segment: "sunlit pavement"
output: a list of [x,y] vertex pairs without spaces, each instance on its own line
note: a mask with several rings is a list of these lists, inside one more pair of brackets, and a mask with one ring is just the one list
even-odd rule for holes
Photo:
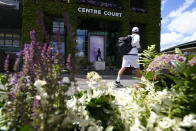
[[[140,81],[136,79],[135,76],[136,75],[123,75],[121,78],[121,83],[124,87],[125,85],[125,88],[129,86],[133,86],[134,84],[135,83]],[[76,77],[77,83],[79,87],[81,90],[85,90],[90,88],[88,85],[86,77],[86,75],[77,75]],[[105,82],[115,82],[117,76],[115,75],[101,75],[101,77],[105,80],[107,81]],[[73,87],[72,89],[68,91],[68,94],[73,94],[74,90]],[[119,89],[123,89],[121,88],[113,88],[117,90]]]
[[[125,86],[126,87],[135,85],[133,84],[140,81],[136,79],[135,76],[136,75],[123,75],[121,78],[121,84]],[[77,83],[79,87],[81,90],[85,90],[90,88],[88,85],[86,77],[86,75],[77,75],[76,78]],[[115,82],[117,76],[115,75],[101,75],[101,77],[105,80],[107,81],[105,82]],[[73,94],[74,90],[73,88],[69,90],[68,93],[69,94]],[[3,89],[3,86],[2,88],[0,84],[0,89]],[[117,90],[121,88],[116,88]]]

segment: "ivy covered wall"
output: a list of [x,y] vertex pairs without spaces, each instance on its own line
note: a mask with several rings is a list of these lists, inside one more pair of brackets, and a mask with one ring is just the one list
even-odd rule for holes
[[[109,21],[116,21],[121,23],[121,26],[119,28],[120,32],[119,35],[122,36],[129,34],[131,30],[130,25],[130,23],[139,24],[143,25],[143,29],[142,44],[142,49],[146,49],[147,46],[152,44],[156,44],[156,47],[159,52],[160,48],[160,31],[161,9],[161,0],[144,0],[144,8],[146,11],[145,13],[141,13],[130,11],[130,4],[131,0],[119,0],[120,4],[122,5],[124,9],[123,10],[104,8],[106,7],[97,7],[88,5],[80,4],[77,3],[77,0],[70,0],[70,3],[61,2],[57,2],[50,0],[23,0],[23,10],[22,33],[22,42],[23,44],[28,43],[30,42],[30,38],[29,34],[30,30],[35,29],[38,31],[38,37],[40,40],[44,40],[41,30],[36,22],[40,16],[36,13],[38,9],[39,10],[43,12],[45,14],[57,17],[59,17],[63,18],[62,15],[63,12],[67,12],[69,16],[69,23],[71,23],[73,28],[76,29],[77,27],[77,23],[78,17],[82,17],[82,19],[99,19]],[[77,7],[81,7],[90,8],[104,10],[117,12],[121,12],[122,13],[122,17],[117,17],[98,15],[89,14],[83,13],[79,13],[77,9],[79,8]],[[67,37],[67,45],[66,49],[68,54],[72,50],[68,50],[71,48],[70,38],[68,34]]]

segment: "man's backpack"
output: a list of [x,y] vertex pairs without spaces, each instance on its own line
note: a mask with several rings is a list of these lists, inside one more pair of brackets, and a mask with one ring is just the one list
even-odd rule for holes
[[119,37],[118,39],[120,50],[120,54],[124,55],[128,54],[131,49],[133,48],[131,44],[132,40],[132,37]]

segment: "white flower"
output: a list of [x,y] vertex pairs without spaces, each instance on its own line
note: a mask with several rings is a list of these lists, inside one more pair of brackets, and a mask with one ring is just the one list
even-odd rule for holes
[[41,95],[42,97],[47,98],[48,96],[49,95],[45,92],[42,94]]
[[154,124],[159,117],[156,113],[152,112],[151,113],[151,114],[148,120],[148,122],[147,127],[151,129],[152,129]]
[[114,88],[115,86],[114,82],[107,82],[106,85],[108,88]]
[[142,127],[132,126],[131,128],[130,126],[130,131],[144,131],[146,130]]
[[168,118],[169,117],[165,117],[163,118],[160,120],[159,120],[158,124],[162,129],[166,129],[171,127],[173,123],[172,119]]
[[39,88],[45,85],[46,85],[46,81],[42,80],[36,80],[34,84],[35,87]]
[[12,104],[12,102],[10,101],[8,101],[7,104],[8,105]]
[[75,97],[73,97],[73,98],[67,101],[67,107],[73,109],[73,110],[78,109],[76,107],[76,103],[77,101]]
[[181,126],[188,127],[193,127],[191,126],[196,127],[196,115],[194,114],[188,114],[190,115],[186,115],[184,118],[182,124],[181,122]]
[[36,99],[39,100],[41,100],[41,96],[37,95],[36,94]]
[[68,77],[62,77],[64,78],[60,81],[63,83],[69,83],[70,81]]
[[92,98],[97,98],[101,96],[104,92],[105,91],[98,90],[94,90],[93,93]]
[[90,81],[96,81],[97,83],[97,81],[102,79],[100,75],[96,72],[93,71],[87,74],[87,79]]

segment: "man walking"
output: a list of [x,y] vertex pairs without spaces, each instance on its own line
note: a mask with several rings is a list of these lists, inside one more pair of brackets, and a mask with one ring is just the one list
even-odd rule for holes
[[121,69],[118,71],[118,75],[116,80],[115,83],[116,87],[119,88],[124,86],[122,84],[121,86],[120,79],[121,75],[122,75],[126,68],[131,66],[132,67],[136,69],[136,75],[137,77],[141,77],[140,72],[139,61],[138,61],[139,59],[138,54],[138,50],[140,47],[140,43],[139,28],[137,27],[133,27],[132,30],[132,35],[128,35],[128,37],[132,37],[132,40],[130,44],[131,44],[133,48],[129,51],[129,53],[123,56],[122,65]]

